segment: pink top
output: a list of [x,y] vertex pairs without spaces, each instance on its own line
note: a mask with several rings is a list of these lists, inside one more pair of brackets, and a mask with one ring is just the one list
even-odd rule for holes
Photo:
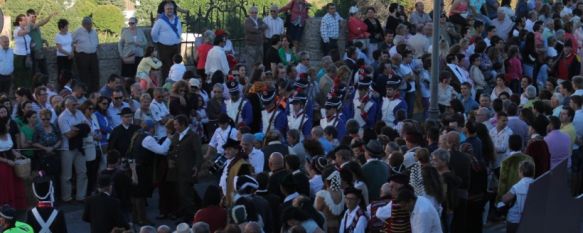
[[[466,12],[468,9],[468,5],[466,1],[462,1],[458,3],[454,9],[456,10],[454,11],[461,12]],[[451,10],[449,16],[455,15],[456,14],[460,14],[458,13],[452,13]]]
[[197,69],[198,69],[200,70],[205,69],[205,65],[207,58],[208,53],[209,51],[213,46],[213,45],[206,43],[202,43],[197,49],[198,56]]
[[520,80],[522,76],[523,71],[522,70],[522,64],[518,56],[515,56],[515,57],[508,59],[506,66],[506,81],[509,82],[513,80]]
[[351,16],[348,21],[348,27],[349,31],[348,40],[351,41],[355,39],[365,39],[369,37],[368,28],[368,26],[361,20],[356,17],[352,16]]

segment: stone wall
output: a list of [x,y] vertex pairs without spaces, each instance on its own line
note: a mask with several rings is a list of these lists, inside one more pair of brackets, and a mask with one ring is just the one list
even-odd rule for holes
[[[301,48],[297,51],[306,51],[310,54],[312,64],[317,66],[322,56],[321,47],[321,39],[320,26],[321,18],[311,18],[306,21],[306,24],[301,42]],[[109,76],[112,74],[121,74],[121,60],[120,60],[117,48],[117,43],[109,43],[107,44],[100,44],[98,51],[100,74],[100,84],[104,84]],[[57,78],[56,48],[52,47],[46,50],[48,70],[50,80],[54,82]],[[347,32],[346,21],[341,22],[341,34],[338,42],[340,54],[342,55],[344,50]],[[191,53],[192,49],[190,45],[183,44],[182,47],[183,56],[185,61],[191,60]],[[149,39],[149,28],[143,28],[144,31]],[[73,72],[76,73],[76,69],[74,65]],[[192,70],[194,68],[186,66]],[[243,51],[239,49],[238,51]]]
[[[305,26],[300,48],[301,49],[297,51],[307,51],[310,55],[312,65],[319,65],[319,62],[322,56],[321,45],[321,35],[320,28],[321,18],[317,17],[312,17],[307,20]],[[340,37],[338,41],[339,50],[342,57],[346,42],[347,29],[346,25],[346,21],[342,21],[341,26]]]
[[[121,61],[119,57],[116,43],[109,43],[107,44],[100,44],[97,52],[99,60],[100,76],[100,85],[105,83],[110,74],[121,74]],[[57,79],[57,69],[56,52],[56,48],[53,47],[46,49],[45,54],[46,54],[49,78],[54,83]],[[76,68],[74,63],[73,68],[73,73],[76,74]]]

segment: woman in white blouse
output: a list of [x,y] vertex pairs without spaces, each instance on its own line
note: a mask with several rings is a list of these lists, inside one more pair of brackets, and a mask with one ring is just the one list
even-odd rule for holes
[[25,15],[21,14],[16,17],[15,26],[13,34],[14,40],[14,50],[13,48],[14,56],[14,85],[17,87],[24,87],[31,88],[32,84],[31,70],[32,66],[31,49],[30,50],[32,41],[29,35],[28,19]]
[[[72,41],[73,43],[72,34],[68,31],[69,27],[69,22],[65,19],[61,19],[57,22],[59,31],[55,36],[55,40],[57,51],[56,50],[57,58],[57,63],[58,75],[60,76],[63,71],[66,70],[71,71],[72,67],[74,53],[73,52]],[[60,90],[66,83],[59,83]]]
[[501,74],[496,77],[496,85],[493,89],[490,97],[492,101],[498,98],[499,95],[504,92],[508,93],[508,94],[510,97],[513,93],[511,89],[507,87],[505,82],[504,75],[505,74]]
[[458,94],[450,84],[451,78],[451,73],[445,71],[443,72],[442,72],[439,78],[440,81],[438,87],[438,102],[439,108],[442,113],[444,112],[446,108],[450,106],[450,101]]

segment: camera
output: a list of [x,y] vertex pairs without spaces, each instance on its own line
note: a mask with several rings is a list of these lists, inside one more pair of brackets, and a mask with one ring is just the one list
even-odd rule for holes
[[216,175],[220,175],[224,167],[226,162],[226,158],[222,155],[218,155],[215,159],[212,166],[209,169],[210,173]]

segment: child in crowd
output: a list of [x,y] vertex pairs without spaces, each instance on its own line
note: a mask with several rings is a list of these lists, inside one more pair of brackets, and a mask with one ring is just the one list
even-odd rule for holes
[[170,69],[168,79],[165,81],[173,83],[182,80],[183,76],[186,71],[186,67],[185,66],[182,62],[183,62],[183,57],[179,54],[177,54],[173,56],[173,60],[174,64],[172,65]]

